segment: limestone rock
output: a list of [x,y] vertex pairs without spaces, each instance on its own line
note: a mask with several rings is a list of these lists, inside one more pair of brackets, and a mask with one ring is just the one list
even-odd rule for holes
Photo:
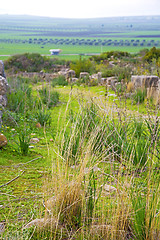
[[108,77],[106,81],[107,85],[115,86],[115,85],[117,82],[117,78],[115,77]]
[[0,105],[4,107],[6,107],[7,103],[7,99],[6,95],[0,95]]
[[4,70],[4,65],[2,60],[0,60],[0,75],[5,78],[6,78]]
[[87,72],[81,72],[80,75],[80,80],[81,78],[85,78],[89,77],[89,73]]
[[7,146],[7,139],[1,132],[0,135],[0,148],[5,146],[6,144]]
[[158,87],[158,83],[159,79],[158,77],[153,75],[154,76],[140,75],[141,76],[136,75],[132,75],[131,78],[131,83],[132,81],[136,89],[137,88],[142,88],[140,87],[145,88]]
[[39,142],[39,139],[37,138],[31,138],[30,140],[30,144],[34,144],[35,142],[35,144]]
[[116,188],[110,185],[106,184],[105,184],[103,188],[106,192],[113,192],[117,190]]
[[71,70],[67,71],[66,76],[68,78],[74,78],[76,74],[75,71],[70,69]]
[[71,84],[72,83],[74,83],[78,81],[78,78],[74,78],[76,77],[70,79]]
[[6,78],[2,77],[1,75],[0,77],[0,95],[5,95],[8,89],[8,84]]
[[142,89],[146,89],[147,91],[147,98],[151,98],[152,97],[156,105],[158,103],[159,105],[160,93],[160,78],[159,80],[158,76],[150,75],[151,76],[143,75],[139,75],[141,76],[136,75],[132,75],[131,77],[131,81],[133,84],[135,89],[142,88]]

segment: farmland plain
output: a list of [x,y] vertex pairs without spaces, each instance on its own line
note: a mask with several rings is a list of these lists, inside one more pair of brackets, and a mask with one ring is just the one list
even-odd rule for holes
[[[24,16],[18,16],[0,15],[0,55],[8,55],[20,54],[25,52],[29,52],[31,53],[36,52],[41,54],[48,55],[50,49],[57,48],[62,49],[61,58],[75,59],[80,57],[77,55],[97,54],[112,50],[118,50],[127,51],[133,53],[139,52],[140,50],[145,48],[160,47],[160,16],[129,17],[106,18],[90,19],[62,19],[42,17]],[[66,54],[78,54],[74,56],[66,56]],[[6,56],[2,58],[4,59],[8,58]]]

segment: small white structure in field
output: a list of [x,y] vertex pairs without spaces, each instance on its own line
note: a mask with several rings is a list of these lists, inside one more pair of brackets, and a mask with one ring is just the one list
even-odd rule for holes
[[51,49],[49,50],[52,56],[53,55],[59,55],[60,51],[61,52],[63,51],[60,49]]

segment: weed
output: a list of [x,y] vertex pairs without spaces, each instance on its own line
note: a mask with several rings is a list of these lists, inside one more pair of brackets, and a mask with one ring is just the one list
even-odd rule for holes
[[50,89],[50,88],[45,87],[41,89],[40,88],[39,93],[43,104],[44,104],[49,108],[53,107],[54,106],[58,103],[59,99],[59,93],[55,91]]
[[133,99],[135,103],[136,104],[143,103],[145,99],[146,95],[147,94],[146,89],[142,90],[141,89],[137,89],[134,95],[133,94]]
[[36,115],[35,113],[35,117],[37,121],[38,122],[42,125],[40,126],[43,126],[49,124],[50,126],[51,122],[51,113],[47,110],[37,110]]
[[21,154],[23,155],[27,155],[29,151],[30,140],[31,138],[29,130],[25,128],[26,129],[20,129],[18,133],[19,142],[19,146]]
[[59,77],[53,79],[52,82],[52,87],[55,87],[56,85],[63,86],[67,86],[68,84],[67,80],[66,80],[65,76],[60,75]]

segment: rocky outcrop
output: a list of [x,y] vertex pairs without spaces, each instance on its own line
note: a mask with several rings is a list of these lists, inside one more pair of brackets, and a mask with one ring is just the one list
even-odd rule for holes
[[2,123],[2,108],[5,107],[6,107],[7,103],[7,99],[6,94],[8,89],[8,85],[5,74],[4,70],[4,66],[3,61],[0,60],[0,127]]

